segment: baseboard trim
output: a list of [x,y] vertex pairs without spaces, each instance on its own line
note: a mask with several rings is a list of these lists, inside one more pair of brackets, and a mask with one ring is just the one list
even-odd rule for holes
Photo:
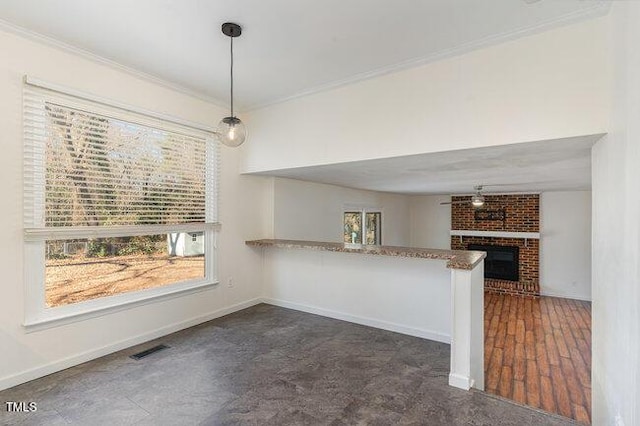
[[271,298],[263,298],[262,302],[268,304],[314,314],[340,320],[390,331],[412,336],[440,342],[450,344],[451,340],[450,335],[430,330],[406,326],[394,323],[345,313],[308,305]]
[[453,387],[459,388],[465,390],[470,390],[473,385],[473,381],[468,377],[453,373],[449,373],[449,385]]
[[7,389],[18,385],[80,364],[157,338],[215,319],[253,306],[262,303],[261,298],[255,298],[247,301],[222,308],[208,314],[192,318],[154,330],[94,349],[81,353],[38,367],[24,371],[8,377],[0,378],[0,390]]
[[575,295],[561,294],[550,292],[546,292],[541,289],[540,295],[543,296],[553,297],[560,298],[577,300],[581,301],[592,302],[592,299],[576,296]]
[[363,325],[412,336],[440,342],[450,344],[450,336],[446,334],[424,329],[406,326],[398,324],[321,308],[272,298],[256,298],[223,308],[207,314],[176,323],[145,333],[78,354],[9,376],[0,379],[0,390],[4,390],[89,361],[193,326],[263,303],[296,310]]

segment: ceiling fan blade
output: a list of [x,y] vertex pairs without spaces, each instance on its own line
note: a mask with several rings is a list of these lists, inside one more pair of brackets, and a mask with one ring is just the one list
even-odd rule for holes
[[549,181],[527,181],[529,182],[509,183],[504,183],[486,184],[480,185],[483,187],[493,187],[510,186],[514,186],[529,185],[534,184],[549,183]]
[[469,201],[451,201],[449,202],[441,202],[440,205],[460,204],[468,204],[471,202]]

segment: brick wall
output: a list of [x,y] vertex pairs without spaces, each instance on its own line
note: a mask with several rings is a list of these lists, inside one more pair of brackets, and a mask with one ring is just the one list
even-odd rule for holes
[[[505,221],[481,220],[476,220],[474,216],[474,208],[468,203],[452,205],[452,230],[459,230],[502,231],[513,232],[539,232],[539,194],[520,194],[516,195],[491,195],[485,196],[485,210],[505,210]],[[509,246],[519,246],[519,282],[491,279],[485,279],[485,289],[492,291],[525,295],[539,295],[539,239],[530,239],[506,238],[456,236],[451,236],[451,248],[455,250],[466,250],[469,244],[475,244]],[[469,196],[462,197],[454,196],[452,201],[469,201]]]
[[[539,194],[522,194],[520,195],[489,195],[485,196],[485,209],[491,210],[504,209],[506,213],[506,221],[476,221],[474,218],[474,210],[470,204],[452,204],[452,230],[473,230],[496,231],[525,232],[539,232]],[[451,201],[468,201],[470,197],[466,196],[462,197],[454,196]]]

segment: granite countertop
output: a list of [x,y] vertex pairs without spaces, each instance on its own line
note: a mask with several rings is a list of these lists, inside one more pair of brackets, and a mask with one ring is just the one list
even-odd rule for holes
[[246,241],[246,245],[257,247],[294,248],[301,248],[324,251],[340,252],[403,257],[419,258],[441,260],[447,260],[447,268],[454,269],[471,270],[486,257],[486,253],[481,251],[474,251],[452,250],[418,248],[394,246],[381,246],[341,243],[295,240],[270,239],[263,239],[259,240]]

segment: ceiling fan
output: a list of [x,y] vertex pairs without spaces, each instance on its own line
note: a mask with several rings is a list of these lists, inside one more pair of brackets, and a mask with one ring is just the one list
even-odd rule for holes
[[501,183],[478,185],[474,185],[474,194],[470,196],[468,200],[464,200],[445,202],[441,202],[440,205],[463,204],[470,203],[475,208],[480,208],[485,206],[486,202],[485,197],[482,193],[482,190],[486,187],[510,187],[510,188],[525,184],[527,185],[540,184],[548,184],[554,181],[534,181],[536,182],[516,183]]
[[483,185],[475,185],[474,188],[475,193],[471,196],[469,200],[452,201],[446,202],[441,202],[440,205],[461,204],[471,203],[474,208],[479,208],[485,205],[485,198],[482,194]]

